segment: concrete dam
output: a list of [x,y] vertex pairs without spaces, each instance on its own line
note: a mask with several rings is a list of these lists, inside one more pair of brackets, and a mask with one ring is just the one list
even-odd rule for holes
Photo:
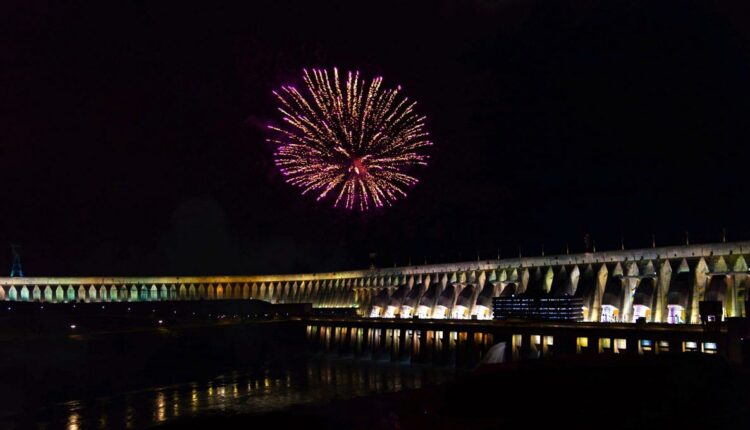
[[638,317],[654,323],[699,324],[699,302],[705,300],[721,301],[724,317],[743,316],[749,277],[747,259],[750,253],[750,242],[740,242],[691,245],[463,262],[323,273],[274,275],[181,277],[0,277],[0,300],[50,302],[97,302],[256,299],[277,303],[312,303],[315,308],[355,308],[359,317],[378,318],[467,319],[492,319],[492,297],[532,293],[557,297],[568,295],[583,298],[584,322],[634,322]]

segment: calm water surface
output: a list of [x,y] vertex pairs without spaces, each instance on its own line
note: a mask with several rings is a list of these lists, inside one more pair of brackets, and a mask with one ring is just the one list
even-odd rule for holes
[[5,428],[71,429],[126,428],[140,429],[178,418],[203,413],[256,413],[282,409],[292,405],[361,396],[374,393],[392,392],[446,382],[456,376],[454,369],[416,366],[396,363],[349,359],[308,358],[300,361],[298,365],[285,365],[283,369],[269,365],[261,369],[229,372],[209,379],[174,385],[155,387],[87,400],[76,400],[60,403],[35,411],[33,416],[7,417]]

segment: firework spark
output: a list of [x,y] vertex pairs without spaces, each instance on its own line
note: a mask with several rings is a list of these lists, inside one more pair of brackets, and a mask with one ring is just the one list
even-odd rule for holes
[[382,87],[382,77],[377,77],[368,84],[357,72],[348,72],[345,80],[340,78],[338,70],[334,68],[332,72],[322,69],[304,70],[305,89],[301,91],[293,86],[282,86],[279,91],[274,91],[283,120],[282,126],[269,126],[273,134],[269,141],[276,144],[275,162],[288,183],[302,189],[302,194],[315,193],[319,201],[330,195],[335,197],[334,205],[364,211],[372,207],[390,205],[400,197],[405,197],[407,188],[416,184],[418,179],[406,173],[415,166],[427,164],[428,156],[422,153],[426,147],[432,145],[425,127],[425,117],[414,113],[415,102],[400,95],[401,88],[387,89]]

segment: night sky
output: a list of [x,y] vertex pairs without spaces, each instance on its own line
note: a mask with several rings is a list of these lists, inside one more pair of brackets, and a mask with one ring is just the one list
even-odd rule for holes
[[[687,229],[692,243],[718,241],[724,226],[729,240],[750,239],[747,146],[750,135],[750,22],[744,1],[538,1],[332,2],[248,1],[234,7],[213,2],[40,2],[23,0],[0,5],[0,181],[4,198],[0,214],[0,274],[10,270],[10,241],[21,245],[25,275],[253,274],[366,268],[373,252],[378,266],[495,258],[499,247],[501,256],[539,255],[543,243],[546,253],[582,252],[587,231],[599,250],[619,248],[622,236],[627,247],[649,247],[653,232],[659,245],[681,243]],[[282,83],[299,83],[302,67],[335,67],[360,70],[365,77],[384,75],[386,86],[403,85],[405,94],[418,101],[434,141],[430,166],[417,172],[422,182],[393,207],[364,214],[331,208],[285,183],[275,168],[264,125],[278,117],[271,91]]]

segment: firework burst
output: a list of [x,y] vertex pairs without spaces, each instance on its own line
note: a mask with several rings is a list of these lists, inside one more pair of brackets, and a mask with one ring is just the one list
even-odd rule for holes
[[377,77],[368,84],[357,72],[348,72],[346,79],[341,79],[335,67],[332,72],[320,69],[304,70],[304,89],[300,91],[293,86],[283,86],[275,93],[284,124],[280,126],[269,126],[274,136],[268,140],[278,146],[274,155],[276,164],[289,183],[302,189],[302,194],[315,193],[318,200],[335,196],[334,206],[365,211],[372,207],[390,205],[400,197],[405,197],[407,188],[416,184],[419,180],[407,173],[415,166],[427,164],[428,156],[422,153],[431,143],[425,127],[425,117],[414,113],[415,102],[401,96],[401,88],[389,89],[382,88],[382,77]]

